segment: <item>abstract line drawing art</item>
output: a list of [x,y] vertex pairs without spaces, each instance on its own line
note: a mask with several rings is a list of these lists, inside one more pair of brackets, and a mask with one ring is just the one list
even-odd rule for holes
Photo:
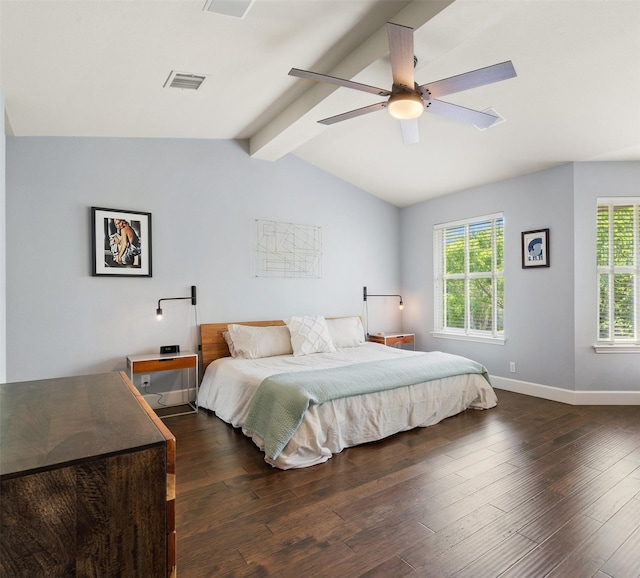
[[257,228],[257,244],[256,277],[322,278],[322,228],[318,226],[303,225],[264,220],[256,220]]

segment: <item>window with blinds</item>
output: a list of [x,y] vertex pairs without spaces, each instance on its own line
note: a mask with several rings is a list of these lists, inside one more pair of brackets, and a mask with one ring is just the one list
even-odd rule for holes
[[636,346],[640,345],[640,307],[639,302],[640,286],[640,198],[631,198],[617,199],[598,199],[597,224],[597,265],[598,287],[598,345],[619,345]]
[[502,213],[434,226],[434,336],[504,343],[503,226]]

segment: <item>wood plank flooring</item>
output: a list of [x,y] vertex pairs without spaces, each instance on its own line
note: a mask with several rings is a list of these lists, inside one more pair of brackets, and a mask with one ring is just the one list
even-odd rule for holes
[[177,504],[178,574],[183,578],[212,577],[405,577],[559,577],[640,578],[640,406],[572,406],[498,390],[499,406],[487,411],[469,410],[433,426],[399,434],[381,442],[347,449],[324,464],[300,470],[280,471],[269,466],[250,440],[208,411],[164,420],[177,439]]

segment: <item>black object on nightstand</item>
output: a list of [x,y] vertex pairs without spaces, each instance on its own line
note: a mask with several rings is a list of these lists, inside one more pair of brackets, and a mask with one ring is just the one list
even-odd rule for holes
[[160,346],[160,354],[175,354],[180,352],[180,346],[178,345],[168,345],[164,346]]

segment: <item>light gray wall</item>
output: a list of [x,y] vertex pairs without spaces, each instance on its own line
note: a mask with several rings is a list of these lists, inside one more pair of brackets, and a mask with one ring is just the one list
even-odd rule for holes
[[[287,157],[275,163],[249,158],[245,142],[196,140],[36,138],[7,137],[7,165],[7,376],[10,382],[124,369],[126,354],[156,352],[162,344],[180,344],[182,349],[193,348],[197,339],[193,309],[186,301],[166,302],[164,321],[157,322],[155,312],[158,298],[188,296],[191,284],[198,287],[197,323],[280,318],[298,314],[353,315],[363,314],[362,285],[396,293],[400,286],[398,209],[296,158]],[[152,212],[153,235],[153,278],[106,278],[90,276],[90,206]],[[323,277],[319,279],[256,278],[252,267],[255,218],[321,226],[323,235]],[[399,327],[400,321],[394,308],[389,308],[380,324]]]
[[640,355],[619,353],[611,354],[595,354],[592,347],[597,335],[597,321],[598,295],[594,264],[596,260],[596,209],[598,197],[622,197],[631,196],[640,197],[640,162],[600,162],[596,163],[578,163],[574,164],[575,178],[575,245],[576,249],[575,272],[575,320],[576,380],[577,390],[602,390],[613,389],[631,391],[640,391]]
[[[401,212],[402,236],[403,289],[405,293],[406,324],[402,330],[416,332],[419,349],[446,351],[467,356],[482,362],[491,374],[570,389],[574,382],[573,359],[573,210],[572,196],[573,176],[570,164],[549,170],[441,197],[406,208]],[[433,224],[495,213],[504,212],[505,282],[505,345],[500,345],[432,338],[433,327]],[[551,268],[521,269],[521,231],[550,228]],[[516,362],[516,374],[509,374],[510,361]]]
[[[403,209],[401,214],[403,287],[406,309],[403,330],[417,333],[418,348],[441,350],[468,356],[485,364],[492,375],[572,390],[606,390],[627,391],[640,389],[640,356],[631,354],[599,355],[594,352],[597,303],[595,265],[595,200],[598,195],[638,195],[640,180],[640,162],[624,163],[586,163],[570,164],[439,198]],[[505,217],[505,346],[433,338],[430,333],[433,328],[433,309],[432,230],[433,224],[502,211]],[[521,269],[521,232],[539,228],[550,228],[550,268]],[[516,362],[517,373],[509,373],[510,361]]]
[[[197,344],[196,322],[281,318],[296,314],[363,315],[362,285],[372,293],[403,293],[406,308],[401,314],[383,298],[368,301],[369,331],[415,331],[418,349],[440,349],[481,360],[493,375],[568,389],[589,390],[637,390],[640,386],[640,356],[593,353],[597,299],[593,266],[595,246],[595,198],[607,195],[624,196],[639,195],[640,163],[576,163],[442,197],[399,210],[291,156],[273,164],[248,157],[245,142],[132,139],[6,138],[6,150],[6,295],[6,378],[16,381],[123,369],[126,354],[155,352],[160,345],[178,343],[184,350]],[[505,346],[432,339],[432,224],[496,212],[505,213]],[[153,214],[153,278],[91,278],[89,206],[149,211]],[[324,278],[317,280],[255,278],[252,267],[254,222],[257,218],[323,226]],[[522,270],[519,233],[526,230],[550,227],[551,268]],[[162,323],[155,320],[156,301],[161,297],[187,296],[192,283],[198,286],[197,321],[188,302],[168,302]],[[516,361],[517,374],[508,373],[509,361]]]

